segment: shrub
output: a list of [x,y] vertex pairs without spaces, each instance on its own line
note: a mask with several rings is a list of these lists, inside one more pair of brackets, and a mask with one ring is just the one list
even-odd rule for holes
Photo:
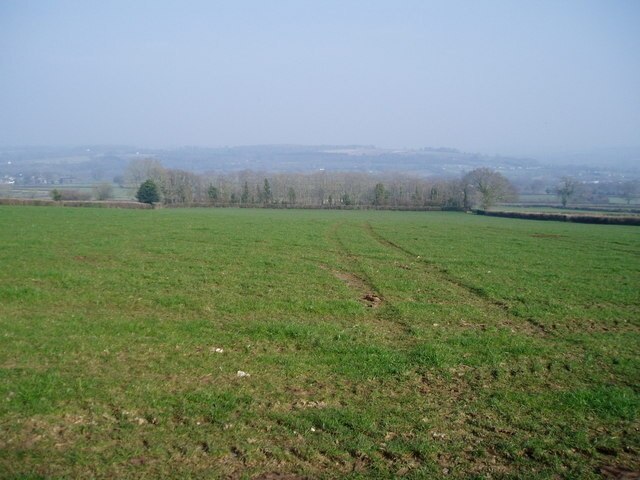
[[104,182],[97,185],[94,185],[93,190],[93,195],[95,199],[100,201],[107,200],[113,198],[113,188],[112,184]]
[[64,189],[55,189],[51,191],[51,196],[53,200],[58,201],[66,201],[70,200],[79,201],[85,201],[91,199],[91,194],[87,192],[83,192],[78,190]]

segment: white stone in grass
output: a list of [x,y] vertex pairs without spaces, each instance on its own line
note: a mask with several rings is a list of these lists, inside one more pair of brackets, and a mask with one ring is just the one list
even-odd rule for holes
[[223,348],[215,347],[211,347],[210,351],[214,353],[223,353],[224,351],[224,349]]
[[239,370],[237,372],[237,376],[238,378],[249,377],[250,375],[249,373]]

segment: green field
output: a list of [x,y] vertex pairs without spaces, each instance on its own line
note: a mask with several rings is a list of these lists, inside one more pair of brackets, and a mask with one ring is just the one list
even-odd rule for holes
[[[55,185],[57,184],[32,186],[22,185],[0,185],[0,197],[27,199],[52,199],[52,189],[62,191],[69,190],[82,193],[90,197],[95,197],[94,187],[99,184],[84,183],[82,184],[75,184]],[[136,189],[112,184],[113,188],[113,200],[133,200],[135,197]]]
[[529,221],[449,213],[210,209],[119,210],[42,207],[0,207],[0,478],[238,478],[602,478],[602,469],[640,470],[640,334],[640,228]]

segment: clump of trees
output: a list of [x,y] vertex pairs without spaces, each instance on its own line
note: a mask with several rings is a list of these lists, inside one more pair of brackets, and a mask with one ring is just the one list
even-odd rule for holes
[[388,196],[388,192],[386,191],[383,183],[377,183],[374,188],[374,192],[373,205],[380,206],[385,204]]
[[559,203],[564,207],[582,205],[605,205],[613,203],[625,203],[629,206],[640,203],[640,179],[579,179],[571,176],[553,177],[540,176],[527,179],[519,178],[517,185],[522,194],[540,196],[546,195],[549,197],[530,200],[534,202],[542,202],[552,204]]
[[154,159],[133,160],[124,176],[126,184],[136,187],[149,180],[155,184],[159,199],[166,204],[198,204],[252,206],[266,205],[343,207],[351,206],[402,207],[439,207],[456,209],[471,208],[478,204],[487,209],[497,202],[509,200],[515,196],[514,189],[504,176],[489,169],[477,169],[462,178],[424,178],[399,174],[374,175],[366,173],[320,171],[308,174],[296,173],[268,174],[246,170],[225,174],[196,174],[180,170],[165,168]]
[[51,198],[55,201],[88,201],[92,199],[103,201],[108,200],[113,198],[113,186],[109,183],[105,182],[93,186],[91,192],[67,188],[54,189],[50,191]]
[[576,191],[572,199],[573,202],[597,204],[605,204],[610,203],[611,199],[617,197],[630,206],[632,202],[637,203],[640,190],[640,180],[627,180],[625,181],[576,182],[577,186]]
[[55,201],[87,201],[91,199],[91,193],[72,189],[53,189],[50,193],[51,198]]

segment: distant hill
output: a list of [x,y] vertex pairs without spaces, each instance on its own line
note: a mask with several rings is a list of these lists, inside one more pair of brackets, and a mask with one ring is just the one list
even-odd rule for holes
[[547,157],[545,163],[534,159],[505,156],[491,156],[460,151],[450,148],[388,149],[357,145],[323,145],[317,146],[279,145],[247,146],[207,148],[199,147],[186,147],[171,149],[152,149],[129,146],[26,147],[0,148],[0,178],[6,176],[65,177],[81,182],[108,180],[122,174],[133,158],[155,158],[168,168],[181,169],[197,173],[212,172],[226,173],[243,170],[274,172],[295,172],[306,173],[321,170],[380,174],[394,172],[416,175],[422,177],[440,176],[452,177],[481,166],[497,169],[513,180],[570,175],[592,180],[611,177],[612,173],[623,177],[638,174],[639,163],[634,151],[618,151],[619,167],[593,168],[599,158],[603,158],[602,165],[607,165],[608,155],[598,157],[596,153],[586,156],[563,157],[566,161]]
[[618,147],[604,148],[599,148],[581,151],[570,151],[558,153],[541,154],[539,157],[545,163],[568,165],[599,166],[597,167],[607,166],[611,168],[622,169],[636,169],[640,168],[640,147]]

